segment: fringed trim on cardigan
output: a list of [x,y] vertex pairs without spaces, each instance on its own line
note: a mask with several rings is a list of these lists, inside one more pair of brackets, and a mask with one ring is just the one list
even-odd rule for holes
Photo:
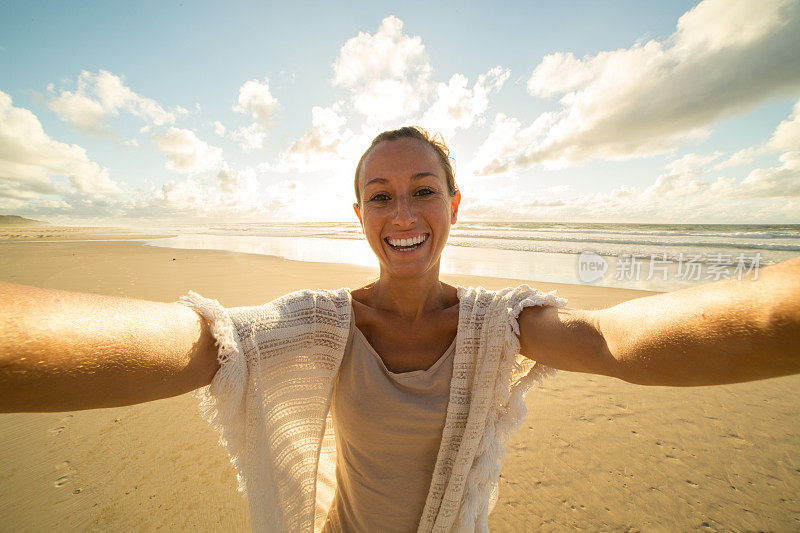
[[[455,531],[477,531],[488,532],[488,517],[498,497],[498,484],[502,462],[506,456],[506,445],[510,436],[523,422],[527,413],[524,397],[533,384],[557,373],[555,369],[536,363],[518,354],[520,350],[518,316],[526,306],[544,306],[565,307],[567,303],[565,299],[555,296],[555,291],[544,293],[524,285],[512,290],[517,294],[521,294],[525,297],[508,310],[508,317],[505,334],[504,358],[500,363],[493,396],[492,407],[489,412],[485,430],[480,441],[473,465],[467,478],[462,504],[454,527]],[[527,372],[518,358],[528,366]],[[513,376],[522,373],[521,378]]]
[[205,298],[190,290],[188,295],[182,297],[176,302],[190,307],[208,322],[212,334],[219,349],[217,359],[220,366],[211,384],[195,391],[201,414],[211,427],[219,432],[219,442],[227,451],[236,472],[239,491],[246,495],[245,461],[246,421],[241,415],[242,405],[248,380],[248,370],[244,356],[239,348],[238,336],[227,312],[218,301]]

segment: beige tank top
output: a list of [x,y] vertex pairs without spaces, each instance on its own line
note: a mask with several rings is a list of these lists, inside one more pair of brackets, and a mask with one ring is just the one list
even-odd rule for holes
[[349,339],[334,386],[331,408],[336,430],[337,460],[337,489],[324,529],[324,533],[360,531],[412,532],[417,530],[428,492],[439,448],[447,410],[456,340],[429,369],[398,373],[390,372],[362,333],[352,324]]

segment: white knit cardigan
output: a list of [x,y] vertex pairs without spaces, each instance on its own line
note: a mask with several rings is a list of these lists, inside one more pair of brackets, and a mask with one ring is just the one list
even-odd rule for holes
[[[179,300],[207,319],[219,349],[220,368],[210,385],[199,390],[202,414],[220,433],[220,443],[226,447],[237,473],[240,489],[248,498],[252,531],[318,532],[324,524],[335,490],[336,447],[329,409],[334,380],[343,357],[353,315],[349,289],[295,292],[260,306],[224,309],[219,303],[192,292]],[[459,317],[451,388],[442,439],[418,532],[488,531],[487,518],[497,499],[500,469],[509,435],[523,422],[526,412],[524,395],[532,384],[555,371],[519,355],[517,316],[525,306],[565,306],[567,300],[523,286],[496,291],[458,287]]]

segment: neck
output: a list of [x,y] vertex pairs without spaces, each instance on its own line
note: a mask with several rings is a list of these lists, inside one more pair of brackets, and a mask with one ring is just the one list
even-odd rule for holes
[[440,310],[446,307],[446,298],[444,285],[439,279],[439,270],[438,265],[421,276],[404,278],[394,276],[381,270],[380,278],[371,287],[372,296],[371,303],[374,307],[400,315],[410,321],[415,321],[428,312]]

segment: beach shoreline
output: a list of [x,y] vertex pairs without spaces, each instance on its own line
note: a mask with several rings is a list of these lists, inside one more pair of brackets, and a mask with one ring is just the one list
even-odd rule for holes
[[85,226],[61,226],[28,224],[23,226],[7,225],[0,226],[0,242],[10,241],[15,242],[44,242],[98,240],[102,241],[109,240],[146,240],[176,237],[175,233],[151,232],[142,232],[133,228],[110,226],[89,227]]
[[[800,251],[800,225],[755,225],[597,224],[460,222],[452,228],[440,262],[441,275],[466,275],[586,286],[609,287],[661,292],[673,291],[721,279],[757,279],[760,268],[795,257]],[[297,261],[357,265],[378,268],[375,256],[356,222],[261,223],[201,223],[121,228],[39,227],[28,225],[0,231],[0,239],[21,242],[71,242],[79,240],[139,240],[150,246],[180,249],[205,249],[274,256]]]
[[[509,442],[501,480],[500,498],[489,522],[491,531],[587,529],[612,531],[632,529],[788,530],[800,528],[800,463],[797,459],[800,429],[796,407],[800,402],[800,376],[728,386],[688,388],[643,387],[600,376],[561,373],[528,393],[528,417]],[[236,492],[235,474],[217,437],[199,416],[194,396],[190,394],[128,407],[65,413],[0,415],[0,510],[10,530],[89,529],[248,530],[246,501]],[[0,277],[2,281],[59,289],[170,302],[191,290],[230,306],[257,305],[302,288],[356,288],[378,275],[375,269],[349,265],[295,261],[255,254],[144,246],[141,241],[23,243],[0,240]],[[514,280],[506,278],[447,275],[442,277],[447,283],[496,289],[524,283],[569,299],[569,306],[593,310],[652,293],[647,291]]]

